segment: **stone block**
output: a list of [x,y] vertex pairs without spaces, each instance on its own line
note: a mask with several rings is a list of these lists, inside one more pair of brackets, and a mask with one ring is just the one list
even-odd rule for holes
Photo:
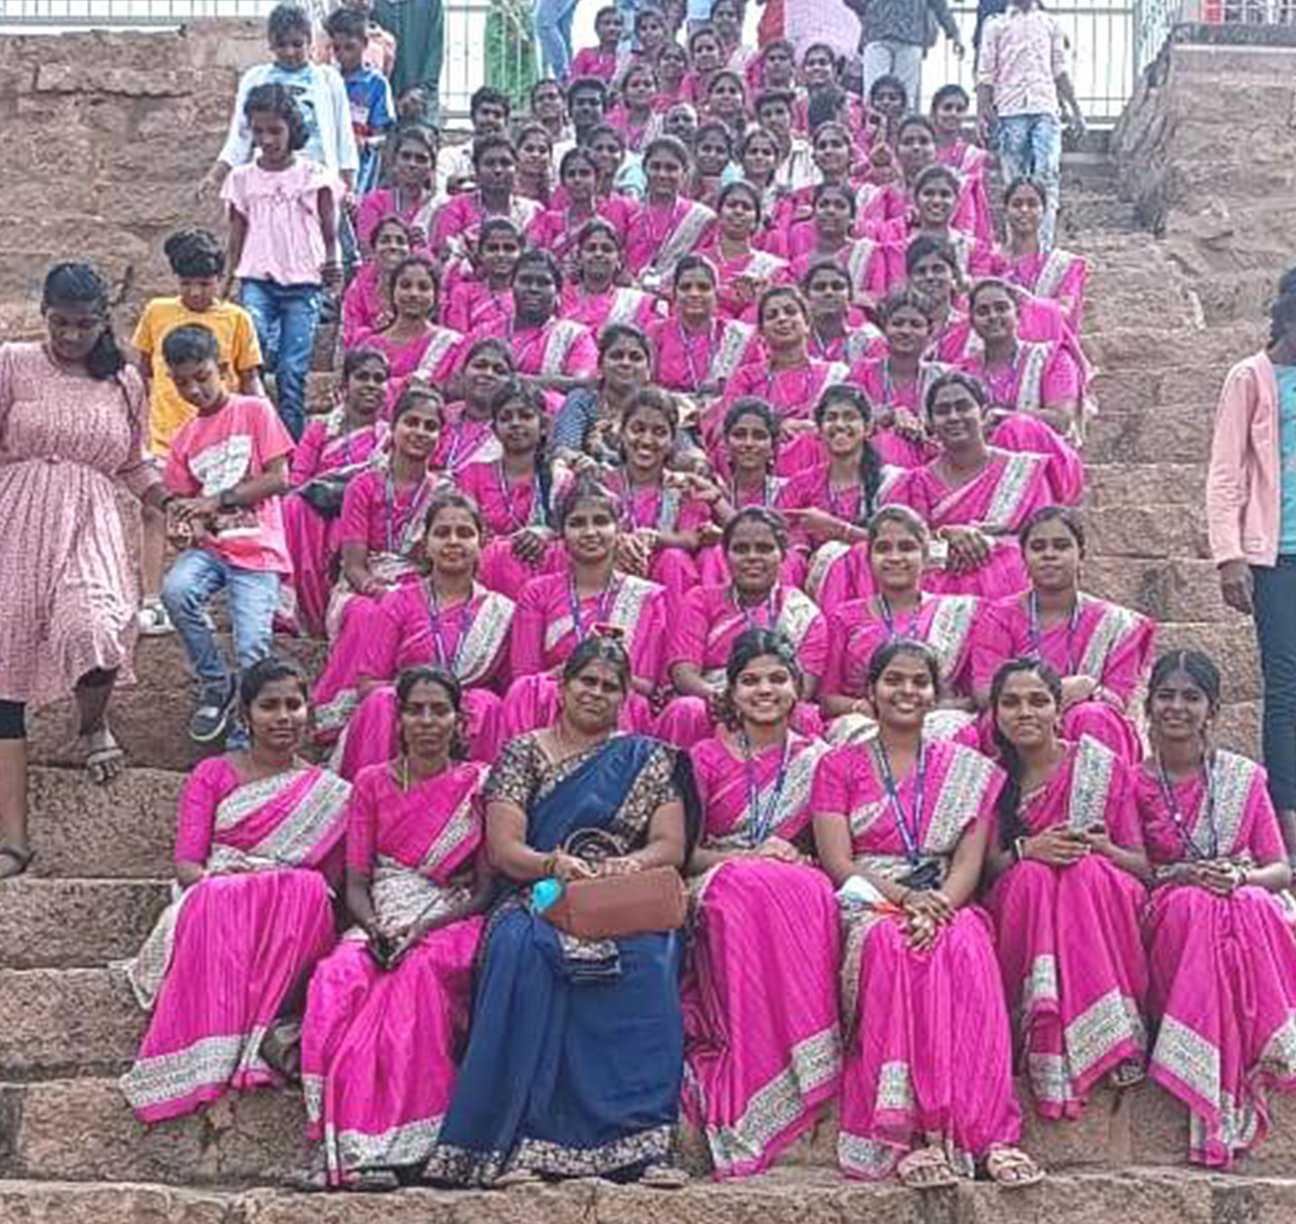
[[1261,746],[1261,706],[1259,701],[1229,703],[1222,707],[1214,726],[1213,741],[1222,747],[1259,759]]
[[1139,505],[1151,501],[1158,505],[1201,505],[1204,475],[1199,465],[1119,462],[1087,462],[1086,479],[1089,505],[1098,507]]
[[158,97],[163,96],[182,96],[190,91],[191,74],[183,69],[165,68],[155,63],[147,67],[135,67],[118,64],[106,57],[97,61],[52,62],[41,65],[37,73],[34,89],[39,93],[73,93],[98,92],[130,96]]
[[172,875],[176,804],[183,779],[182,774],[135,767],[106,787],[93,785],[83,771],[36,766],[29,773],[33,847],[38,851],[30,873],[37,877],[157,879]]
[[1084,518],[1087,536],[1087,553],[1090,557],[1113,556],[1163,558],[1167,555],[1199,558],[1207,556],[1204,510],[1199,507],[1167,504],[1138,506],[1092,507],[1086,510]]
[[1102,557],[1089,559],[1085,564],[1086,588],[1093,593],[1137,609],[1162,621],[1223,621],[1228,615],[1220,597],[1215,568],[1211,562],[1178,558],[1162,561],[1128,558]]
[[0,1089],[15,1097],[10,1113],[19,1119],[7,1161],[0,1160],[4,1175],[93,1180],[151,1181],[180,1184],[280,1184],[303,1167],[306,1154],[303,1140],[305,1117],[298,1094],[268,1090],[236,1094],[195,1115],[147,1127],[136,1120],[113,1077],[52,1080]]
[[1156,644],[1159,652],[1183,649],[1199,649],[1211,656],[1220,668],[1223,677],[1225,698],[1229,703],[1250,702],[1260,699],[1261,689],[1257,649],[1253,632],[1230,616],[1230,620],[1214,623],[1172,623],[1160,625]]
[[146,1021],[123,977],[102,969],[64,969],[0,970],[0,1078],[19,1079],[37,1076],[114,1072],[128,1064],[135,1052]]
[[17,1224],[236,1224],[232,1196],[153,1185],[79,1184],[68,1182],[0,1181],[0,1220]]
[[136,953],[169,899],[169,885],[162,881],[43,879],[28,876],[7,885],[0,911],[0,969],[22,969],[92,967]]
[[1086,456],[1092,455],[1097,461],[1115,457],[1124,462],[1142,462],[1152,464],[1204,464],[1209,457],[1211,417],[1185,419],[1185,414],[1164,412],[1160,407],[1150,406],[1141,414],[1120,415],[1107,413],[1101,399],[1097,399],[1100,413],[1086,425],[1085,442]]

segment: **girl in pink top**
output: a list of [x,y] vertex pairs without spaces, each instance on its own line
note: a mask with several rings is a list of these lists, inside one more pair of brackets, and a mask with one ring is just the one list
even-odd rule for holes
[[326,417],[310,421],[293,455],[289,477],[294,491],[283,499],[282,509],[285,537],[292,564],[293,603],[297,627],[310,637],[322,637],[333,572],[340,554],[341,518],[318,509],[302,490],[318,477],[349,480],[379,458],[379,449],[386,442],[387,430],[380,420],[385,399],[389,367],[385,356],[374,348],[351,349],[344,358],[339,389],[340,404]]
[[719,39],[714,29],[709,26],[701,26],[691,31],[687,40],[687,47],[690,67],[681,85],[680,98],[701,110],[705,107],[710,83],[713,76],[724,67],[725,55]]
[[545,402],[540,393],[512,380],[501,387],[491,402],[493,428],[502,449],[498,459],[469,464],[459,471],[456,484],[479,508],[490,537],[481,556],[479,575],[484,586],[516,600],[527,583],[537,574],[556,572],[563,568],[564,555],[549,526],[555,491],[551,456],[546,440],[547,426]]
[[557,673],[575,648],[593,632],[621,637],[631,660],[633,690],[622,710],[622,729],[647,732],[654,721],[648,698],[658,690],[665,625],[664,592],[658,585],[617,569],[621,531],[617,496],[584,476],[570,487],[559,504],[557,522],[567,556],[567,573],[540,576],[531,580],[517,603],[509,665],[513,680],[505,699],[502,734],[507,739],[550,723],[558,703]]
[[438,150],[436,142],[427,128],[417,125],[400,127],[390,141],[387,152],[392,171],[391,185],[367,193],[361,201],[356,214],[356,231],[362,250],[375,249],[377,228],[385,217],[396,216],[409,227],[412,248],[421,249],[428,245],[433,216],[446,197],[436,194],[435,173]]
[[999,827],[988,856],[986,906],[995,920],[998,954],[1022,1063],[1028,1070],[1037,1114],[1049,1120],[1080,1118],[1092,1089],[1107,1077],[1118,1089],[1143,1080],[1148,1043],[1143,1013],[1149,975],[1139,926],[1146,899],[1146,863],[1129,770],[1106,748],[1088,736],[1067,742],[1057,736],[1063,689],[1055,671],[1038,660],[1016,659],[997,671],[989,698],[998,755],[1009,780],[998,800]]
[[382,330],[393,321],[390,293],[390,276],[395,269],[411,252],[410,228],[400,217],[389,215],[379,222],[373,232],[371,257],[359,269],[344,293],[342,309],[344,346],[353,347],[362,333]]
[[617,76],[620,60],[618,48],[623,32],[623,19],[619,10],[611,6],[599,8],[594,19],[594,27],[598,42],[597,46],[578,50],[570,62],[566,76],[567,81],[574,82],[586,78],[594,78],[610,85]]
[[390,293],[393,321],[381,331],[363,334],[358,341],[362,346],[377,348],[388,358],[390,370],[387,397],[387,416],[412,378],[440,387],[448,380],[461,356],[462,334],[431,322],[437,312],[438,287],[436,265],[426,255],[411,255],[400,262],[391,274]]
[[179,799],[175,857],[177,899],[166,909],[127,972],[135,997],[152,1014],[133,1066],[120,1083],[139,1121],[149,1124],[190,1114],[234,1091],[280,1085],[281,1078],[264,1057],[270,1034],[282,1049],[280,1022],[295,990],[335,944],[332,898],[326,872],[343,837],[349,785],[320,767],[304,764],[299,754],[310,719],[305,680],[293,665],[268,657],[251,665],[242,677],[239,695],[252,742],[249,749],[202,761],[188,777]]
[[602,218],[613,227],[622,246],[638,213],[638,206],[627,197],[618,194],[599,199],[596,194],[598,170],[595,161],[587,149],[577,146],[564,154],[560,168],[560,177],[565,193],[563,207],[550,209],[540,215],[532,225],[527,236],[531,245],[546,250],[557,259],[567,278],[575,277],[578,262],[577,253],[578,239],[586,222],[596,217]]
[[663,586],[674,599],[699,582],[696,555],[705,538],[703,528],[711,524],[710,507],[689,495],[689,488],[669,479],[666,468],[678,441],[679,419],[674,398],[659,388],[648,386],[635,393],[623,410],[619,436],[624,466],[608,473],[605,484],[618,498],[623,532],[619,542],[618,567]]
[[644,165],[647,178],[647,195],[643,211],[626,244],[626,259],[629,272],[647,289],[655,289],[670,281],[680,259],[703,246],[710,236],[715,220],[715,213],[705,205],[681,196],[691,161],[688,152],[678,140],[663,135],[650,142],[644,151]]
[[[757,307],[760,336],[767,358],[765,362],[752,362],[741,367],[725,386],[724,406],[746,396],[753,396],[769,402],[781,416],[782,437],[777,464],[778,474],[789,475],[821,455],[812,411],[827,384],[843,381],[849,371],[846,364],[813,360],[808,354],[809,312],[804,300],[793,286],[776,286],[764,292]],[[713,407],[703,419],[703,436],[713,460],[718,452],[718,431],[723,419],[724,407]]]
[[1012,289],[1002,280],[988,279],[975,284],[968,298],[973,331],[980,341],[981,353],[966,357],[961,366],[985,383],[994,408],[1036,416],[1064,437],[1075,437],[1081,431],[1085,375],[1072,342],[1026,342],[1019,337],[1017,303]]
[[[688,1071],[683,1102],[685,1114],[707,1137],[716,1177],[733,1178],[759,1173],[815,1122],[819,1110],[836,1095],[840,1070],[837,975],[840,952],[840,919],[830,883],[801,853],[810,817],[808,802],[814,769],[828,747],[795,731],[790,724],[799,693],[800,668],[790,643],[779,633],[756,628],[740,635],[727,661],[727,698],[736,720],[690,752],[704,814],[704,831],[690,862],[697,898],[682,994]],[[764,1110],[772,1096],[779,1102],[772,1118]]]
[[867,677],[874,654],[882,647],[900,638],[923,641],[937,654],[940,682],[936,706],[925,722],[924,735],[955,739],[974,748],[980,744],[973,712],[972,647],[981,603],[971,596],[937,596],[921,591],[922,576],[929,559],[929,534],[923,521],[908,507],[893,505],[880,508],[868,522],[867,556],[871,594],[839,604],[829,615],[830,640],[835,644],[822,685],[821,704],[825,717],[832,719],[829,737],[835,742],[858,741],[872,728],[874,711],[869,699]]
[[1130,709],[1136,691],[1145,680],[1155,643],[1156,623],[1135,611],[1082,593],[1078,586],[1085,545],[1084,531],[1077,512],[1056,506],[1047,506],[1033,513],[1021,530],[1021,549],[1032,584],[1029,592],[988,605],[976,632],[973,654],[974,685],[983,705],[999,667],[1014,658],[1029,657],[1045,660],[1062,678],[1061,731],[1072,742],[1088,734],[1132,767],[1143,757],[1142,742]]
[[909,242],[919,234],[946,241],[955,252],[963,279],[974,279],[991,271],[993,264],[991,248],[971,234],[956,228],[953,221],[959,192],[959,180],[954,171],[945,166],[931,165],[919,172],[912,185],[913,206],[906,216],[879,226],[876,231],[877,240],[885,246],[887,288],[901,285],[906,279],[905,258]]
[[779,631],[788,638],[802,669],[801,698],[793,722],[804,734],[817,735],[823,725],[812,703],[817,684],[827,667],[829,648],[826,620],[814,602],[802,592],[779,582],[782,560],[789,547],[785,522],[779,514],[753,506],[738,512],[726,526],[723,539],[731,581],[718,587],[694,586],[679,602],[666,648],[665,662],[675,694],[658,719],[657,735],[681,747],[689,747],[714,734],[725,715],[725,666],[736,638],[746,629],[760,628]]
[[1147,1074],[1189,1110],[1189,1160],[1225,1170],[1263,1138],[1270,1120],[1269,1093],[1296,1091],[1296,1059],[1285,1036],[1296,1022],[1296,970],[1290,889],[1292,875],[1262,766],[1212,745],[1221,698],[1219,669],[1198,651],[1176,651],[1159,658],[1149,682],[1148,715],[1153,754],[1136,775],[1136,803],[1152,871],[1153,891],[1142,928],[1151,972],[1147,1014],[1157,1030]]
[[337,219],[342,186],[330,171],[298,156],[307,143],[307,126],[290,92],[282,85],[264,84],[249,91],[244,108],[259,153],[256,161],[231,170],[220,190],[229,210],[230,236],[228,267],[240,282],[240,302],[253,318],[263,352],[277,352],[276,375],[279,414],[294,438],[300,437],[305,421],[305,385],[312,352],[323,286],[341,288]]
[[515,192],[515,179],[517,167],[516,151],[511,141],[504,135],[493,133],[477,139],[472,147],[476,189],[454,195],[438,209],[433,220],[429,238],[429,248],[439,254],[461,259],[470,257],[477,247],[480,228],[487,217],[498,216],[510,219],[521,234],[525,232],[544,208],[540,203]]
[[900,639],[878,650],[868,670],[868,694],[879,728],[874,740],[837,747],[818,764],[811,800],[818,859],[838,889],[850,882],[861,898],[842,906],[846,950],[841,981],[846,1037],[838,1130],[838,1159],[847,1176],[877,1181],[895,1174],[902,1182],[928,1189],[972,1178],[980,1160],[991,1178],[1017,1187],[1040,1179],[1041,1171],[1016,1145],[1022,1124],[1013,1089],[1011,1032],[990,920],[974,901],[1003,776],[995,765],[968,747],[925,737],[925,721],[936,703],[940,674],[935,654],[921,643]]
[[826,386],[814,407],[819,458],[804,447],[806,466],[788,479],[776,501],[792,525],[795,547],[807,560],[806,591],[827,611],[868,591],[856,589],[851,581],[853,548],[868,541],[866,526],[888,484],[897,474],[894,469],[884,469],[870,440],[873,429],[872,412],[868,398],[856,387],[839,383]]
[[448,271],[443,288],[445,325],[466,335],[480,329],[505,327],[513,314],[512,276],[524,246],[523,237],[511,219],[491,216],[481,224],[477,248],[471,262],[473,275],[467,276],[462,260],[452,265],[453,276]]
[[645,330],[662,317],[666,305],[658,296],[617,282],[623,267],[623,237],[616,227],[598,215],[583,224],[576,236],[574,246],[575,275],[564,287],[561,314],[567,320],[584,325],[598,337],[607,326],[628,324]]
[[752,327],[737,321],[718,318],[718,279],[714,265],[702,255],[689,255],[678,261],[673,278],[673,309],[671,317],[652,326],[649,335],[657,354],[656,377],[658,384],[672,391],[708,397],[719,396],[740,366],[761,356]]
[[920,235],[910,240],[905,250],[904,259],[909,286],[925,296],[931,304],[933,328],[931,340],[926,355],[927,360],[946,365],[953,365],[965,359],[972,332],[960,295],[963,291],[964,282],[957,254],[946,240],[926,235]]
[[1085,258],[1056,246],[1048,250],[1041,249],[1040,232],[1047,206],[1043,186],[1032,180],[1017,180],[1006,189],[1004,200],[1008,245],[998,253],[999,275],[1034,296],[1057,302],[1065,323],[1074,336],[1080,336],[1088,267]]
[[813,220],[815,191],[821,185],[833,185],[855,193],[851,179],[852,149],[851,132],[837,121],[826,121],[815,130],[812,143],[812,158],[818,174],[816,182],[798,187],[781,201],[772,218],[767,218],[767,224],[778,233],[767,245],[774,249],[776,241],[782,244],[777,249],[785,251],[793,228],[807,225]]
[[330,601],[326,622],[330,638],[336,638],[346,620],[376,614],[378,601],[393,588],[416,579],[423,566],[416,553],[427,503],[445,477],[428,469],[443,430],[444,407],[436,392],[416,384],[407,389],[397,402],[392,423],[390,459],[383,467],[363,472],[350,481],[345,492],[340,523],[341,574]]
[[507,687],[509,647],[514,610],[513,600],[484,588],[475,579],[485,529],[475,503],[450,489],[435,495],[429,505],[422,547],[428,566],[427,576],[394,592],[383,601],[381,615],[370,622],[364,638],[340,641],[350,652],[347,681],[334,697],[331,708],[317,711],[317,725],[336,732],[345,724],[340,754],[340,773],[353,781],[363,767],[385,761],[398,751],[397,705],[392,682],[400,670],[413,666],[434,666],[453,676],[462,687],[465,750],[471,759],[492,762],[500,746],[501,695]]
[[946,166],[965,176],[984,176],[988,173],[991,157],[987,150],[967,141],[963,135],[970,106],[969,94],[959,84],[947,84],[936,90],[932,97],[930,115],[935,133],[937,163]]
[[886,289],[886,269],[885,250],[869,237],[851,238],[855,209],[854,198],[849,190],[832,184],[823,184],[815,189],[812,220],[804,224],[793,226],[789,236],[788,249],[795,279],[803,278],[811,265],[832,258],[849,278],[852,304],[864,308],[870,308]]
[[685,49],[673,41],[662,48],[656,62],[657,80],[657,91],[654,101],[654,109],[663,116],[679,103],[688,102],[683,93],[683,87],[689,73],[689,56]]
[[515,137],[517,154],[516,189],[518,196],[538,202],[542,208],[550,207],[552,188],[553,158],[553,138],[547,128],[537,123],[527,123],[518,130]]
[[718,200],[718,223],[714,239],[703,252],[715,266],[718,274],[718,306],[722,316],[751,324],[756,322],[756,303],[762,292],[772,284],[787,281],[789,270],[787,261],[770,253],[753,249],[752,242],[761,225],[761,198],[757,189],[748,182],[740,180],[729,184],[721,190]]
[[[902,175],[908,204],[911,210],[916,203],[916,187],[920,173],[937,163],[935,130],[930,120],[920,115],[911,115],[901,120],[897,128],[895,144],[896,160]],[[983,176],[956,177],[957,196],[949,223],[955,229],[971,235],[979,242],[989,247],[994,238],[991,212]]]
[[324,1146],[320,1182],[360,1190],[394,1190],[400,1186],[394,1168],[420,1165],[432,1152],[439,1123],[449,1106],[457,1071],[453,1052],[466,1038],[471,1006],[473,965],[490,896],[490,872],[477,860],[484,833],[480,794],[486,767],[453,760],[461,700],[459,684],[438,669],[420,668],[403,673],[399,683],[400,745],[394,756],[363,771],[348,804],[346,871],[348,908],[359,928],[359,938],[347,938],[312,974],[302,1028],[302,1071],[307,1090],[308,1137]]
[[621,132],[629,152],[638,153],[661,131],[661,112],[653,107],[658,94],[657,75],[652,63],[644,58],[638,58],[627,68],[620,90],[621,102],[609,109],[605,118],[606,124]]
[[1048,460],[1042,455],[1001,451],[987,445],[985,425],[987,395],[980,383],[962,372],[940,375],[929,391],[927,401],[928,428],[941,450],[936,460],[898,476],[885,493],[886,500],[913,507],[947,548],[944,566],[929,573],[924,586],[932,592],[1002,598],[1023,592],[1030,585],[1015,535],[1029,515],[1049,501]]
[[432,467],[445,470],[452,479],[467,465],[477,462],[494,462],[503,454],[492,424],[491,404],[501,387],[514,378],[516,372],[511,349],[503,340],[486,338],[468,343],[463,367],[458,380],[462,400],[447,406],[446,419]]
[[809,355],[818,360],[844,363],[850,366],[879,351],[884,345],[882,333],[862,310],[852,304],[852,290],[850,276],[833,257],[810,260],[798,282],[810,312]]

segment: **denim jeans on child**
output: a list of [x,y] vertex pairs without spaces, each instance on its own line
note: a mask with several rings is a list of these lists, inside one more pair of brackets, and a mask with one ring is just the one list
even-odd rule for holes
[[1029,178],[1039,183],[1046,191],[1047,205],[1040,235],[1042,249],[1051,249],[1054,244],[1056,219],[1059,204],[1062,143],[1062,126],[1058,116],[1044,113],[1001,116],[997,122],[997,143],[1003,181],[1008,184],[1019,178]]
[[188,549],[179,556],[164,579],[161,597],[184,646],[191,665],[204,690],[226,683],[228,675],[207,610],[215,594],[224,587],[227,591],[232,634],[238,668],[241,672],[271,653],[273,638],[273,619],[278,603],[280,581],[278,573],[234,567],[207,549]]
[[1263,683],[1262,748],[1271,799],[1278,810],[1296,810],[1296,555],[1280,555],[1273,567],[1252,566],[1254,612]]
[[294,439],[299,440],[304,429],[306,376],[309,371],[322,295],[321,286],[310,284],[283,286],[272,281],[245,279],[240,282],[240,302],[252,317],[263,353],[276,352],[272,371],[275,375],[280,418]]
[[572,43],[572,27],[577,0],[536,0],[533,15],[533,22],[546,74],[560,81],[565,80],[573,56]]

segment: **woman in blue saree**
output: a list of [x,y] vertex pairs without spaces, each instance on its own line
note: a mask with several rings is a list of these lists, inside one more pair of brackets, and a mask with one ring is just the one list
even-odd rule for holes
[[[612,941],[582,941],[566,936],[532,909],[530,885],[550,877],[565,880],[684,864],[697,829],[697,806],[686,756],[648,737],[616,734],[618,716],[630,686],[629,658],[618,641],[592,631],[570,656],[562,674],[560,715],[553,726],[517,738],[505,746],[485,788],[488,853],[504,885],[480,952],[470,1039],[453,1098],[424,1176],[437,1184],[507,1186],[548,1177],[613,1176],[664,1186],[679,1185],[685,1176],[670,1163],[681,1088],[683,1041],[679,988],[682,936],[679,932],[648,933]],[[598,829],[615,839],[619,853],[592,867],[563,849],[574,832]]]

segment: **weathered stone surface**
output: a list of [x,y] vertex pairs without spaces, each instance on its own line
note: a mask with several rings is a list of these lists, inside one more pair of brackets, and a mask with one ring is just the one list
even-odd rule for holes
[[29,876],[7,884],[0,907],[0,969],[93,967],[134,953],[142,943],[169,898],[169,885],[162,881],[44,879]]
[[1156,504],[1200,504],[1204,478],[1199,467],[1191,464],[1162,464],[1095,461],[1087,464],[1086,483],[1089,506],[1122,506],[1145,504],[1150,500],[1150,494],[1154,491]]
[[1086,511],[1084,517],[1088,555],[1163,559],[1169,556],[1201,559],[1209,556],[1203,507],[1189,503],[1178,505],[1095,506]]
[[8,1224],[240,1224],[242,1213],[233,1196],[153,1185],[79,1184],[68,1182],[0,1181],[0,1220]]
[[64,969],[0,970],[0,1078],[11,1079],[115,1070],[131,1060],[144,1027],[144,1017],[124,979],[103,968],[89,969]]
[[172,875],[176,802],[183,779],[181,774],[140,768],[131,769],[107,787],[96,787],[81,770],[35,767],[30,774],[33,844],[38,853],[31,870],[35,876],[154,879]]

